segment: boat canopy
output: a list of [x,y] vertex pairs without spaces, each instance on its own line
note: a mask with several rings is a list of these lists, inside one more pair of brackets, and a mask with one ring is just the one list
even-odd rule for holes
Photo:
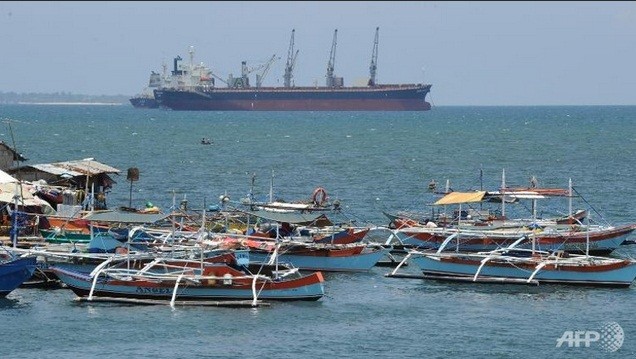
[[481,202],[487,191],[475,191],[473,192],[453,192],[449,193],[434,203],[434,205],[446,205],[468,203],[477,202]]
[[519,196],[526,195],[530,195],[530,194],[542,196],[554,196],[559,197],[570,196],[570,192],[568,189],[558,188],[535,188],[529,187],[531,188],[504,188],[506,195],[515,195]]

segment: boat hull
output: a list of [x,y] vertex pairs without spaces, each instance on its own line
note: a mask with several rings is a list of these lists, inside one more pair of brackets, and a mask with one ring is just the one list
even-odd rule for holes
[[20,286],[32,276],[36,268],[36,257],[29,257],[27,258],[20,258],[15,260],[0,264],[0,297],[5,297],[12,291]]
[[360,242],[366,235],[370,229],[357,230],[351,228],[329,235],[325,235],[319,238],[314,238],[313,243],[333,244],[350,244]]
[[[448,244],[449,249],[472,252],[489,251],[508,246],[525,234],[529,236],[530,232],[524,231],[505,236],[490,234],[486,231],[471,234],[467,231],[461,234],[458,246],[455,241]],[[584,231],[576,232],[561,232],[557,233],[541,232],[534,232],[536,249],[547,251],[561,250],[576,254],[585,254],[588,240],[588,234]],[[633,224],[596,231],[590,231],[589,238],[589,254],[596,255],[606,255],[617,249],[636,228]],[[452,231],[446,232],[414,228],[397,230],[395,234],[403,245],[415,248],[437,250],[447,237],[456,232]],[[519,248],[532,248],[531,240],[518,245]]]
[[[594,267],[558,266],[547,266],[538,271],[533,279],[541,283],[583,285],[617,287],[629,287],[636,277],[636,262],[622,261],[607,265]],[[458,256],[441,260],[435,257],[423,256],[412,257],[413,262],[417,264],[425,276],[450,277],[472,277],[478,272],[481,262],[476,259],[470,259],[470,256],[464,257]],[[515,263],[492,262],[483,266],[479,272],[478,278],[501,278],[529,280],[537,265],[526,265]]]
[[160,107],[159,103],[156,99],[152,98],[142,97],[134,97],[129,99],[130,103],[136,108],[158,108]]
[[[324,278],[319,271],[300,278],[275,282],[266,283],[257,298],[263,300],[290,301],[302,300],[307,301],[314,301],[320,299],[324,294]],[[144,299],[171,300],[175,287],[174,282],[163,283],[148,281],[140,281],[130,282],[119,280],[100,281],[95,286],[93,295],[103,297]],[[217,280],[214,284],[198,286],[182,283],[177,290],[177,299],[182,300],[253,300],[253,294],[251,285],[226,284]],[[79,297],[85,297],[90,294],[92,279],[84,273],[66,269],[62,267],[55,267],[54,271],[58,278],[63,282]],[[257,289],[261,289],[261,284],[257,284]]]
[[158,89],[154,91],[155,97],[161,106],[176,110],[207,111],[354,111],[426,111],[431,109],[431,104],[425,101],[426,94],[430,91],[431,85],[383,85],[378,87],[362,88],[327,88],[299,87],[290,89],[280,88],[230,89],[203,89],[199,91],[170,89]]
[[[278,261],[282,263],[287,263],[296,268],[303,270],[315,270],[333,272],[359,272],[370,271],[380,260],[384,256],[388,254],[389,249],[382,248],[373,250],[368,252],[354,253],[347,255],[338,255],[333,251],[309,252],[301,254],[285,253],[279,254]],[[250,250],[250,260],[256,262],[267,262],[270,258],[270,253],[265,251]]]

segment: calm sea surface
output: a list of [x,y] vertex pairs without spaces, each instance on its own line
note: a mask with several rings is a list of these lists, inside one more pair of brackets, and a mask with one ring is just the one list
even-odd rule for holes
[[[255,195],[267,196],[273,171],[275,196],[289,201],[309,198],[315,186],[326,187],[330,197],[340,199],[346,211],[361,224],[387,225],[381,210],[426,209],[431,200],[425,188],[432,178],[442,185],[448,179],[455,190],[497,189],[504,169],[508,186],[526,186],[533,175],[543,187],[566,187],[570,177],[576,189],[602,218],[614,224],[636,223],[636,107],[438,107],[423,113],[319,112],[179,112],[135,109],[129,106],[0,105],[1,126],[0,138],[28,158],[26,165],[91,158],[122,170],[108,199],[109,207],[142,206],[149,201],[164,209],[186,198],[193,209],[216,203],[222,193],[237,201],[249,193],[252,174],[256,174]],[[370,273],[326,274],[326,297],[311,303],[279,303],[255,309],[143,306],[76,303],[70,290],[18,289],[0,302],[0,316],[2,357],[11,358],[231,358],[315,358],[338,357],[364,358],[527,357],[633,357],[636,353],[636,284],[628,289],[605,289],[553,286],[528,287],[520,286],[453,284],[383,277],[390,269],[375,267]],[[595,341],[588,347],[555,346],[565,331],[598,331],[608,322],[618,323],[625,334],[621,349],[610,354]],[[133,183],[132,198],[125,171],[132,166],[140,169],[140,181]],[[614,254],[636,257],[636,249],[626,245]],[[203,136],[214,140],[210,147],[199,144]]]

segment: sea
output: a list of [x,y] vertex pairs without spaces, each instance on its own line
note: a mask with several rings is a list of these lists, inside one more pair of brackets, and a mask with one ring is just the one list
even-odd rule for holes
[[[498,190],[504,176],[507,186],[527,186],[534,176],[542,187],[567,188],[569,179],[593,217],[617,225],[636,222],[636,106],[436,106],[425,112],[184,112],[155,109],[136,109],[128,105],[0,105],[0,139],[28,158],[21,166],[92,158],[122,171],[112,176],[116,182],[107,198],[109,207],[143,207],[149,202],[165,211],[186,200],[189,208],[209,208],[225,196],[238,203],[249,195],[293,201],[309,199],[315,187],[323,187],[359,225],[388,226],[384,211],[429,210],[433,194],[426,188],[431,180],[455,190]],[[377,267],[365,273],[325,273],[325,296],[316,302],[289,302],[254,308],[140,306],[125,304],[79,303],[70,290],[19,288],[0,301],[1,351],[3,358],[511,358],[620,358],[636,356],[636,285],[621,289],[544,285],[538,286],[450,283],[384,276],[393,268]],[[621,246],[612,256],[636,257],[636,246]],[[139,181],[128,181],[127,169],[138,168]],[[210,138],[211,145],[201,145],[201,138]],[[414,265],[403,269],[416,275]]]

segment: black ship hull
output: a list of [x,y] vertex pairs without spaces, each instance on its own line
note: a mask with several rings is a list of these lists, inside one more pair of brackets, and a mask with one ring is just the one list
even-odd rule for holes
[[214,88],[191,90],[167,89],[158,89],[153,92],[160,106],[174,110],[193,111],[426,111],[431,109],[431,105],[424,100],[432,85],[414,85],[380,85],[372,87],[362,87],[324,88],[314,87],[277,88],[218,89]]
[[152,98],[144,97],[135,97],[128,99],[135,108],[159,108],[159,103],[156,99]]

